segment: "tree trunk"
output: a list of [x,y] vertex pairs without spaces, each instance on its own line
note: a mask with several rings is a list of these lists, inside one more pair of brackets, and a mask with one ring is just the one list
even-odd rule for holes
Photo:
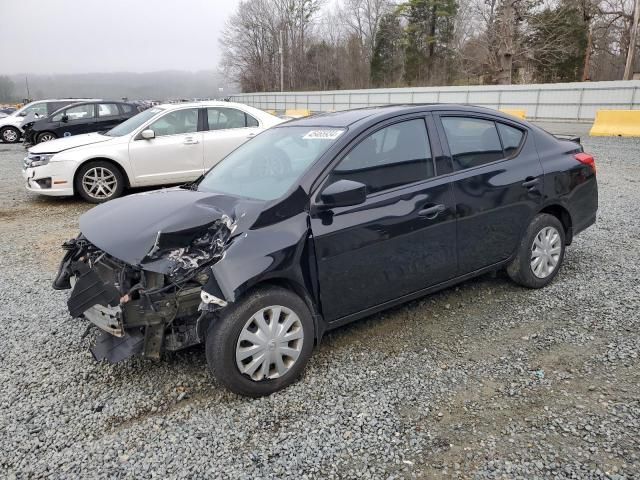
[[437,7],[434,1],[431,12],[430,26],[429,35],[430,36],[429,41],[429,46],[428,50],[430,59],[434,57],[435,43],[436,28],[437,18]]
[[583,73],[582,77],[582,81],[590,81],[590,67],[592,44],[593,41],[592,36],[592,28],[590,23],[589,25],[587,39],[587,44],[585,53]]
[[502,14],[502,34],[500,40],[500,46],[498,51],[499,63],[500,69],[497,76],[497,83],[501,85],[510,85],[512,81],[513,51],[513,46],[515,31],[515,24],[513,0],[506,0],[503,5]]
[[625,67],[623,79],[626,80],[631,80],[633,75],[633,71],[635,55],[635,51],[637,36],[638,23],[640,16],[640,0],[635,0],[634,4],[634,8],[633,23],[630,30],[630,38]]

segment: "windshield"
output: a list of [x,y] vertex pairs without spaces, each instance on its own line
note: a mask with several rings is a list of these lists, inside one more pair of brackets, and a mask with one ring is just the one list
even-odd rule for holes
[[282,196],[321,155],[329,148],[344,131],[343,129],[320,127],[283,127],[267,130],[239,147],[208,172],[198,186],[199,191],[216,192],[262,200],[273,200]]
[[132,117],[108,131],[104,135],[115,137],[126,135],[132,132],[163,110],[162,108],[150,108]]

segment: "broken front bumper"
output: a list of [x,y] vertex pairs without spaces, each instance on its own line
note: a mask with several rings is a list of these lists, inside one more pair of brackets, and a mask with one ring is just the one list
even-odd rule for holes
[[203,335],[199,323],[201,315],[199,311],[201,284],[195,282],[175,288],[165,284],[165,275],[144,271],[122,263],[95,249],[88,253],[73,243],[66,246],[67,250],[54,284],[55,289],[73,288],[67,303],[71,317],[85,319],[103,331],[91,351],[97,360],[105,359],[114,363],[135,355],[158,359],[164,350],[178,350],[201,342]]

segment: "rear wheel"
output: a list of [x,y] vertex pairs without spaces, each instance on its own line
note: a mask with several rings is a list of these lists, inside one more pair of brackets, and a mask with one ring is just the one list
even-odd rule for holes
[[21,132],[17,128],[13,127],[5,127],[0,130],[0,137],[4,143],[17,143],[21,136]]
[[305,302],[293,292],[277,287],[269,287],[251,292],[245,299],[226,307],[219,318],[212,321],[206,336],[206,356],[209,367],[216,380],[235,393],[255,397],[268,395],[291,384],[299,377],[311,355],[314,341],[314,329],[311,314]]
[[101,203],[119,197],[122,193],[124,189],[124,178],[121,172],[113,163],[106,161],[91,161],[82,165],[76,175],[75,180],[75,191],[85,200],[92,203]]
[[556,276],[564,258],[565,246],[565,233],[563,225],[557,217],[547,214],[538,214],[532,221],[519,245],[517,255],[507,268],[508,273],[512,280],[519,284],[529,288],[541,288],[549,284]]
[[56,139],[57,137],[56,135],[51,132],[42,132],[44,133],[40,133],[37,137],[37,142],[35,143],[40,143]]

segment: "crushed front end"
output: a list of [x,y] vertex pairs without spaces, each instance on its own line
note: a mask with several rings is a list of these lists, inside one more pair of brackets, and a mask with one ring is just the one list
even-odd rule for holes
[[73,289],[67,303],[71,317],[85,319],[102,331],[91,351],[96,359],[115,363],[137,354],[158,360],[165,349],[172,352],[204,341],[204,321],[206,314],[226,304],[224,300],[200,293],[204,284],[210,283],[211,265],[221,259],[230,242],[235,223],[224,215],[211,223],[185,231],[158,233],[148,252],[139,264],[133,265],[120,260],[97,247],[82,235],[68,241],[63,246],[65,253],[53,285],[55,289]]

